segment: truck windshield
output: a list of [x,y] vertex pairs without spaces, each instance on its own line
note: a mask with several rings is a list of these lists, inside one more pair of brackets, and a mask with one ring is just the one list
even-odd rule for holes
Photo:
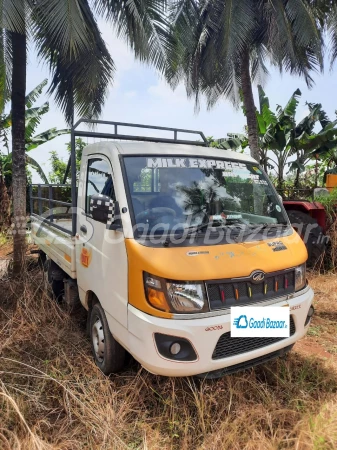
[[287,225],[288,221],[281,203],[279,199],[266,176],[258,165],[252,163],[223,159],[200,158],[165,156],[125,156],[124,161],[136,228],[144,235],[163,233],[178,233],[187,229],[197,228],[201,231],[210,224],[214,227],[223,227],[237,225],[245,227],[282,224]]

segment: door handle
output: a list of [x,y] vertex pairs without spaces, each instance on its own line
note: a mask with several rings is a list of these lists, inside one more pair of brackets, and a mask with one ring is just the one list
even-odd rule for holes
[[86,234],[87,233],[87,229],[85,225],[81,225],[80,230],[82,233]]

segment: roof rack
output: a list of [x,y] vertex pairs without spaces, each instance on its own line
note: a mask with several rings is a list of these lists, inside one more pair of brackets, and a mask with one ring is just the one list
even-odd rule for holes
[[[156,142],[183,144],[208,146],[208,142],[203,132],[197,131],[174,128],[128,123],[109,121],[85,119],[82,118],[74,124],[71,131],[77,136],[94,137],[108,139],[131,140],[135,141]],[[168,131],[173,132],[173,138],[147,137],[135,135],[119,134],[117,128],[121,126],[126,127],[155,130]],[[76,128],[82,123],[104,125],[111,125],[115,128],[113,133],[103,133],[95,131],[80,131]],[[187,133],[199,136],[203,141],[194,141],[178,139],[178,133]]]
[[[203,146],[208,146],[208,142],[204,134],[200,131],[196,131],[173,128],[128,123],[109,121],[87,119],[81,118],[71,127],[71,153],[64,177],[63,183],[65,184],[68,177],[69,171],[71,168],[71,184],[72,204],[73,208],[77,206],[76,175],[76,168],[75,141],[76,137],[90,137],[107,139],[130,140],[134,141],[153,142],[184,144]],[[118,134],[118,128],[119,126],[154,130],[169,131],[173,132],[173,139],[155,137],[147,137],[132,135]],[[113,126],[113,133],[105,133],[93,131],[83,131],[77,130],[78,126],[83,123],[97,125],[109,125]],[[187,133],[201,137],[202,141],[193,141],[178,139],[178,133]],[[75,237],[76,229],[76,214],[72,213],[72,233]]]

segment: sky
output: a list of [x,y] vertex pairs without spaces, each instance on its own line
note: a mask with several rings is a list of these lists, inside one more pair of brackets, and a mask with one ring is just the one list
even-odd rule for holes
[[[227,133],[244,133],[245,118],[241,110],[234,109],[230,102],[223,98],[210,112],[203,103],[199,112],[195,113],[194,100],[188,99],[183,85],[178,86],[175,91],[170,88],[156,70],[136,60],[124,41],[117,39],[111,27],[103,22],[99,22],[101,31],[117,68],[113,84],[109,87],[109,93],[100,119],[106,120],[190,129],[203,131],[206,136],[212,136],[218,138],[226,137]],[[322,103],[329,117],[334,118],[337,107],[336,97],[337,87],[336,66],[332,72],[327,64],[324,74],[314,75],[315,85],[310,91],[303,80],[285,73],[281,76],[277,70],[272,69],[264,87],[266,93],[269,98],[272,109],[278,104],[284,106],[294,91],[298,88],[302,91],[302,96],[298,110],[297,119],[300,120],[306,115],[307,109],[305,102]],[[31,157],[38,161],[47,175],[50,171],[50,151],[56,150],[62,158],[67,159],[66,142],[70,141],[69,136],[61,136],[45,144],[30,152]],[[45,78],[50,78],[48,65],[38,60],[34,47],[30,47],[28,56],[27,79],[27,93]],[[48,100],[50,104],[50,111],[43,118],[35,134],[37,134],[54,126],[60,129],[67,127],[62,114],[55,104],[52,98],[45,94],[37,101],[36,106]],[[40,182],[40,177],[33,171],[33,182]],[[254,87],[254,96],[258,90]]]

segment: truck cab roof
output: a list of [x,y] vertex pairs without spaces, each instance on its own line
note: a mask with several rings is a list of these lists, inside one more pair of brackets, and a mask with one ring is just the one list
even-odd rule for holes
[[98,153],[103,150],[106,151],[116,151],[122,155],[142,155],[146,154],[161,155],[172,155],[176,154],[178,156],[184,155],[198,157],[209,157],[230,159],[239,161],[256,162],[251,156],[237,152],[201,146],[169,143],[143,142],[125,142],[103,141],[98,143],[90,144],[85,148],[83,154],[86,156],[91,154]]

